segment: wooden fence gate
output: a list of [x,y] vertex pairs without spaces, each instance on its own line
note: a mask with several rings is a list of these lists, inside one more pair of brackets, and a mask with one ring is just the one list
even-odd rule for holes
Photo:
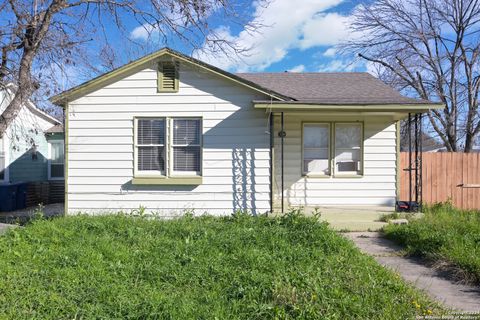
[[[474,153],[446,152],[430,153],[423,152],[422,189],[423,204],[433,204],[450,200],[456,207],[464,209],[480,209],[480,153]],[[409,200],[409,174],[403,169],[408,168],[409,152],[401,152],[400,159],[400,200]]]

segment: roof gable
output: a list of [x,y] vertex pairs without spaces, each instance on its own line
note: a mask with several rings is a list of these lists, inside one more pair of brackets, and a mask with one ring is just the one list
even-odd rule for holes
[[[57,119],[40,109],[29,99],[24,103],[24,108],[36,116],[37,116],[52,124],[53,126],[62,124],[60,120]],[[0,116],[4,112],[11,100],[9,99],[15,94],[16,86],[12,83],[8,83],[4,88],[0,93],[2,96],[2,100],[0,104]]]
[[129,63],[77,86],[52,97],[49,99],[52,103],[63,106],[68,102],[74,100],[111,83],[115,82],[129,74],[140,69],[165,56],[170,56],[182,62],[189,63],[246,87],[258,92],[265,94],[275,99],[282,100],[292,100],[291,98],[264,87],[247,79],[241,77],[213,66],[191,57],[187,56],[168,48],[163,48],[151,54]]

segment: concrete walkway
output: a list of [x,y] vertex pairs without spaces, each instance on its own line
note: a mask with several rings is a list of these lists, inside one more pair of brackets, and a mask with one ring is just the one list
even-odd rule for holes
[[13,228],[18,226],[15,225],[0,223],[0,235],[2,235],[6,233],[9,228]]
[[450,308],[465,312],[480,312],[480,288],[466,285],[458,284],[446,279],[433,269],[425,266],[417,259],[404,258],[400,255],[401,247],[389,240],[381,237],[381,234],[377,232],[352,232],[343,234],[354,242],[360,250],[372,256],[382,265],[390,268],[397,272],[405,279],[424,291],[430,296]]
[[[39,207],[31,207],[27,208],[9,212],[0,212],[0,223],[24,223],[34,216],[36,211]],[[45,217],[51,217],[56,216],[63,215],[64,211],[64,203],[58,203],[56,204],[50,204],[43,207],[43,213]]]

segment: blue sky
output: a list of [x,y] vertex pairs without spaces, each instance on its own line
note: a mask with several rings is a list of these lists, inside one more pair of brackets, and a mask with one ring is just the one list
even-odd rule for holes
[[[156,32],[146,32],[150,25],[143,25],[130,15],[121,16],[125,31],[120,32],[113,21],[108,19],[108,15],[102,16],[102,24],[94,22],[91,36],[92,40],[86,43],[88,62],[99,70],[95,72],[79,63],[73,65],[53,66],[53,72],[61,82],[60,90],[64,90],[88,80],[111,69],[103,66],[99,55],[106,39],[111,47],[110,54],[116,56],[115,63],[117,67],[154,51],[166,45],[174,49],[231,72],[330,72],[369,71],[368,64],[351,56],[342,56],[334,49],[338,43],[352,36],[348,31],[348,25],[351,20],[350,14],[360,3],[368,0],[270,0],[268,7],[260,6],[256,0],[231,0],[246,15],[245,20],[260,23],[265,26],[256,33],[246,32],[243,26],[236,25],[227,20],[223,20],[214,11],[209,20],[211,29],[241,46],[251,48],[247,56],[232,58],[236,55],[213,55],[207,51],[195,51],[171,35],[166,43],[162,41]],[[201,38],[197,44],[202,45],[203,41]],[[127,41],[126,37],[133,41]]]
[[[233,60],[229,57],[200,52],[193,52],[173,39],[169,39],[169,45],[173,48],[230,71],[237,72],[265,72],[298,71],[313,72],[324,71],[366,71],[365,63],[349,57],[342,57],[335,51],[335,45],[350,36],[347,30],[351,12],[361,2],[353,0],[272,0],[267,8],[260,7],[257,2],[246,1],[241,4],[249,6],[251,15],[248,19],[254,22],[260,22],[265,25],[259,33],[250,34],[238,26],[234,26],[226,21],[219,21],[213,14],[211,18],[213,28],[225,37],[234,41],[242,46],[252,48],[246,56]],[[155,36],[150,36],[142,26],[132,23],[131,27],[130,38],[144,44],[148,47],[160,47],[162,43],[156,43]]]

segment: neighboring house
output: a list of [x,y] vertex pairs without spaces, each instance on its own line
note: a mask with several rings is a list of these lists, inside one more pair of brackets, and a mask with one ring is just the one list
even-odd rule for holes
[[66,109],[66,155],[67,161],[66,200],[67,212],[100,212],[137,209],[142,206],[149,210],[168,216],[187,210],[194,210],[198,213],[229,214],[237,210],[261,213],[289,206],[393,206],[397,195],[399,140],[398,121],[410,114],[443,107],[428,101],[406,98],[368,73],[266,73],[232,74],[169,49],[163,49],[53,97],[52,102]]
[[[63,153],[63,127],[60,121],[40,110],[29,100],[21,109],[18,115],[8,127],[6,132],[0,138],[0,184],[4,184],[22,182],[35,182],[64,179],[63,164],[64,160]],[[0,115],[4,112],[15,90],[13,85],[8,85],[2,90],[0,90]]]

